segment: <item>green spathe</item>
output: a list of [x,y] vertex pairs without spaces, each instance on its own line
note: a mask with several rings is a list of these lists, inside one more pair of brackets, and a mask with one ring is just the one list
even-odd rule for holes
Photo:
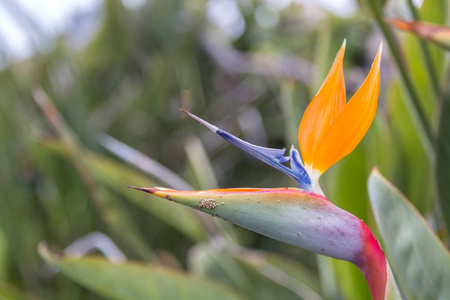
[[223,189],[200,191],[181,191],[159,188],[135,188],[172,201],[194,208],[229,221],[235,224],[269,237],[324,255],[357,263],[364,250],[364,240],[362,222],[355,216],[337,207],[322,196],[295,188],[255,189]]

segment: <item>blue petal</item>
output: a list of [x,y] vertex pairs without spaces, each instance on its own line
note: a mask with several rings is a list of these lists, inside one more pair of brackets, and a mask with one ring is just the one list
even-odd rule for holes
[[311,186],[311,182],[309,176],[307,172],[304,168],[302,163],[300,157],[298,150],[292,145],[290,152],[290,165],[292,170],[297,174],[306,182]]
[[[192,114],[183,110],[187,114],[201,123],[230,143],[263,162],[283,172],[289,176],[298,184],[300,188],[308,191],[312,191],[311,181],[306,171],[301,163],[300,157],[298,151],[292,146],[289,156],[284,156],[286,149],[276,149],[257,146],[244,141],[236,137],[225,131],[224,131]],[[290,160],[291,169],[282,164]]]

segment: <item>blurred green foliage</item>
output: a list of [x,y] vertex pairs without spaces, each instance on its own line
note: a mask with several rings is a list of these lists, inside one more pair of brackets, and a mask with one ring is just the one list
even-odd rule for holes
[[[106,234],[127,258],[151,265],[145,276],[153,277],[164,268],[162,279],[167,285],[172,277],[190,287],[199,283],[197,276],[214,283],[202,297],[217,290],[229,291],[229,297],[259,299],[371,299],[361,273],[347,262],[316,261],[315,255],[162,200],[127,189],[125,185],[177,187],[179,183],[197,189],[237,187],[274,187],[295,185],[289,178],[233,148],[212,133],[181,116],[179,108],[187,109],[228,131],[258,145],[281,148],[297,144],[297,130],[303,111],[320,86],[342,41],[347,38],[347,53],[344,61],[347,95],[351,96],[365,78],[382,35],[371,18],[375,0],[362,1],[352,17],[341,18],[308,5],[293,4],[279,11],[272,9],[278,20],[271,28],[259,20],[262,9],[270,9],[270,5],[257,1],[236,1],[245,27],[237,38],[229,37],[209,20],[207,12],[213,1],[153,0],[134,10],[124,7],[120,0],[103,2],[99,16],[99,30],[83,49],[75,50],[65,36],[58,37],[52,49],[21,62],[11,62],[0,74],[0,299],[100,299],[111,296],[107,282],[89,282],[67,266],[70,279],[57,272],[38,255],[37,244],[44,239],[52,249],[64,249],[87,234],[98,231]],[[324,175],[322,187],[330,200],[364,220],[376,232],[365,182],[374,166],[401,190],[447,243],[444,219],[450,224],[448,185],[444,179],[450,167],[448,141],[448,100],[440,123],[438,114],[449,81],[448,52],[429,44],[439,92],[434,92],[415,36],[397,35],[399,48],[386,51],[382,63],[382,80],[378,114],[366,137],[353,153],[334,166]],[[398,51],[404,60],[432,131],[440,133],[439,155],[423,141],[408,93],[389,51]],[[439,24],[449,24],[448,2],[435,0],[425,0],[420,13],[424,20]],[[407,4],[388,0],[384,11],[397,13]],[[116,149],[105,141],[105,134],[125,144]],[[95,261],[84,260],[78,267],[87,274]],[[161,169],[149,168],[146,156],[162,164]],[[59,255],[46,251],[47,260],[57,265]],[[142,156],[128,153],[126,145],[140,152]],[[122,265],[126,272],[135,266]],[[446,203],[443,213],[438,202]],[[336,290],[330,282],[337,282]]]

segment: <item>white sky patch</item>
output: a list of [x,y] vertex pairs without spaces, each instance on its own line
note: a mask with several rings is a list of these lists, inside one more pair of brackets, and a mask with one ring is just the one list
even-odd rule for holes
[[145,4],[146,0],[122,0],[123,3],[125,7],[132,10],[136,10],[143,6]]
[[293,0],[293,2],[303,5],[306,7],[311,6],[316,6],[321,8],[337,16],[344,18],[350,17],[357,9],[356,0],[318,0],[314,1],[306,0]]
[[413,0],[413,4],[418,8],[420,8],[422,5],[424,1],[425,0]]
[[[10,4],[0,3],[0,36],[3,40],[0,46],[0,51],[4,53],[9,60],[20,60],[28,57],[34,54],[37,49],[32,45],[35,40],[39,49],[45,49],[48,45],[52,43],[53,38],[60,34],[64,33],[73,16],[78,12],[87,12],[95,10],[102,4],[102,0],[42,0],[38,1],[32,0],[15,0],[19,9],[23,10],[26,14],[20,14],[20,19],[16,20],[11,12],[8,8]],[[26,20],[26,15],[29,17],[30,25],[26,25],[23,21]]]
[[[86,25],[75,23],[73,19],[76,14],[82,12],[95,12],[105,0],[15,0],[7,4],[0,2],[0,52],[9,60],[19,60],[33,55],[36,50],[43,50],[51,46],[54,37],[67,32],[69,26],[74,31],[79,30],[78,34],[85,33],[82,38],[88,42],[90,36],[89,32],[95,31],[95,24],[91,22]],[[269,28],[275,26],[279,20],[279,11],[286,9],[293,3],[298,3],[306,7],[317,6],[341,17],[349,17],[356,11],[356,0],[319,0],[315,1],[305,0],[264,0],[256,9],[255,14],[256,20],[262,27]],[[245,29],[245,23],[238,2],[245,8],[252,8],[251,2],[246,6],[247,0],[208,0],[206,13],[209,21],[232,39],[240,38]],[[32,22],[24,26],[22,16],[16,21],[8,7],[16,3],[30,18]],[[145,4],[146,0],[121,0],[127,8],[136,10]],[[414,0],[416,5],[420,5],[423,0]],[[5,63],[0,61],[0,66]],[[37,44],[37,49],[33,45]]]
[[91,11],[103,4],[101,0],[67,0],[63,1],[59,0],[42,0],[38,1],[32,0],[15,0],[20,3],[23,9],[27,11],[32,18],[47,32],[51,34],[55,34],[62,33],[65,29],[67,22],[67,20],[71,18],[75,12],[84,11]]
[[241,36],[245,29],[245,23],[242,15],[238,5],[235,0],[209,0],[207,3],[207,14],[208,20],[231,38],[236,39]]
[[33,47],[29,38],[24,34],[22,29],[18,25],[11,17],[3,8],[0,4],[0,43],[0,51],[5,54],[8,59],[16,57],[21,58],[27,57],[33,55]]

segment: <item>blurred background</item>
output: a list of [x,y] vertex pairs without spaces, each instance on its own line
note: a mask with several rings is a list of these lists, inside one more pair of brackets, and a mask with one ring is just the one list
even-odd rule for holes
[[[82,255],[93,252],[115,262],[127,259],[202,276],[254,299],[371,299],[365,280],[356,268],[345,262],[333,261],[259,235],[155,197],[127,189],[125,185],[144,186],[163,186],[181,189],[296,186],[291,179],[236,149],[194,121],[181,115],[180,108],[186,109],[229,132],[257,145],[276,148],[298,146],[297,131],[304,110],[321,85],[341,44],[346,39],[344,66],[347,100],[358,89],[367,74],[381,40],[388,40],[373,12],[375,2],[386,18],[412,19],[411,2],[423,19],[438,24],[449,24],[449,9],[446,0],[413,1],[392,1],[190,0],[104,0],[62,1],[0,0],[0,299],[107,299],[104,293],[90,291],[44,263],[37,251],[39,241],[46,241],[51,249]],[[321,181],[324,192],[331,201],[361,218],[376,232],[365,183],[374,165],[405,194],[438,233],[442,223],[434,170],[432,145],[417,128],[417,122],[402,75],[387,43],[383,54],[379,106],[376,118],[367,135],[354,152],[331,168]],[[413,35],[388,28],[400,52],[424,115],[433,130],[438,127],[439,108],[448,80],[448,52],[432,44],[427,44],[428,58],[419,51],[420,40]],[[434,77],[426,76],[431,65]]]

